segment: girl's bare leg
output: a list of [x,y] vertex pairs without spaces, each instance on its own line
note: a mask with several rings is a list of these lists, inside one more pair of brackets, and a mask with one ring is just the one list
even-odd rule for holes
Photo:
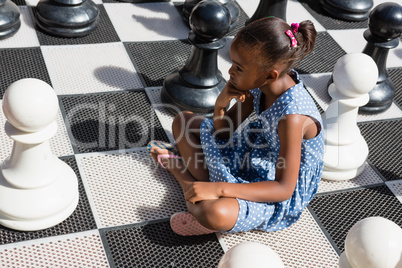
[[[181,157],[183,161],[174,158],[162,159],[164,165],[176,179],[185,193],[194,181],[204,181],[209,182],[209,174],[207,166],[205,164],[204,156],[200,140],[200,125],[205,118],[190,112],[182,112],[175,117],[172,126],[173,135]],[[201,224],[207,228],[213,230],[226,231],[232,229],[236,222],[238,216],[239,208],[238,201],[234,198],[221,198],[213,200],[204,200],[195,204],[186,201],[189,211],[197,220]],[[154,147],[151,151],[151,155],[156,162],[157,154],[165,154],[169,151]]]
[[173,135],[175,139],[178,149],[183,160],[186,165],[189,172],[196,180],[201,181],[209,181],[209,173],[207,167],[205,163],[203,151],[201,147],[200,136],[200,126],[202,122],[205,118],[201,116],[195,114],[191,112],[182,112],[176,116],[173,122],[172,127]]
[[[212,230],[227,231],[233,228],[236,222],[238,216],[239,206],[237,200],[234,198],[220,198],[213,200],[204,200],[195,204],[186,201],[186,204],[190,213],[196,218],[198,222],[207,228]],[[197,181],[188,170],[184,164],[180,159],[170,158],[165,158],[160,161],[176,179],[185,193],[193,182]],[[157,162],[157,154],[167,154],[169,151],[165,149],[155,148],[151,148],[151,155]]]
[[209,229],[213,230],[224,231],[228,231],[232,229],[236,223],[239,211],[239,206],[237,200],[234,198],[220,198],[215,200],[206,200],[193,204],[189,202],[186,202],[188,208],[190,212],[197,220],[200,224]]

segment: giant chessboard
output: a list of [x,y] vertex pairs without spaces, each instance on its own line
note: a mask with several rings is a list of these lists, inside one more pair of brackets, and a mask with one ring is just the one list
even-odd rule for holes
[[[25,232],[13,230],[0,226],[0,267],[216,267],[223,254],[235,245],[245,241],[254,241],[268,245],[277,252],[287,267],[337,267],[339,256],[344,250],[344,241],[348,231],[357,221],[372,216],[385,217],[402,227],[402,44],[389,52],[387,63],[388,73],[396,89],[394,102],[388,111],[375,115],[358,115],[358,125],[368,144],[370,152],[363,173],[353,180],[338,182],[322,180],[318,193],[303,213],[299,221],[286,230],[269,233],[258,231],[230,234],[221,233],[182,238],[171,231],[168,217],[177,212],[186,210],[181,190],[177,182],[166,170],[156,167],[146,151],[146,145],[152,139],[172,141],[171,126],[173,115],[163,107],[160,96],[161,87],[165,77],[185,62],[192,47],[186,38],[190,29],[183,22],[180,11],[184,1],[151,1],[144,3],[127,3],[110,0],[94,0],[100,11],[100,23],[96,30],[86,37],[72,39],[53,37],[38,30],[35,25],[36,0],[14,0],[21,12],[21,27],[15,35],[0,42],[0,98],[12,82],[29,77],[40,79],[50,84],[58,95],[60,110],[57,118],[58,132],[50,141],[52,152],[69,165],[76,172],[79,182],[80,202],[71,216],[56,226],[41,231]],[[327,109],[330,99],[326,89],[336,60],[347,53],[361,52],[367,43],[362,34],[368,27],[368,22],[347,22],[335,19],[324,12],[316,0],[288,0],[287,21],[291,23],[308,19],[313,21],[319,33],[315,50],[297,68],[321,112]],[[226,46],[219,51],[218,66],[226,80],[230,66],[229,47],[234,35],[254,13],[259,0],[237,0],[240,7],[239,25],[226,35]],[[1,127],[0,136],[0,162],[10,155],[13,143]],[[4,126],[6,119],[1,111],[0,125]],[[374,0],[375,6],[385,1]]]

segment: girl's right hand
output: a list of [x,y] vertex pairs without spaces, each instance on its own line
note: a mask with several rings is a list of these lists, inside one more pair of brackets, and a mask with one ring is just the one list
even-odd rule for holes
[[231,100],[235,98],[239,100],[241,102],[243,102],[247,99],[245,98],[250,96],[250,91],[246,90],[240,90],[238,89],[229,81],[225,86],[222,91],[218,97],[216,101],[215,107],[218,108],[224,109],[230,104]]

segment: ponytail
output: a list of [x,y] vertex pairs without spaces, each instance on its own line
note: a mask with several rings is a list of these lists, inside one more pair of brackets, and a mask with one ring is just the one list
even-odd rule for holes
[[[314,25],[310,20],[305,20],[298,24],[297,30],[294,35],[298,42],[298,58],[299,62],[308,54],[312,52],[314,48],[317,35]],[[294,29],[297,27],[293,26],[292,28]]]

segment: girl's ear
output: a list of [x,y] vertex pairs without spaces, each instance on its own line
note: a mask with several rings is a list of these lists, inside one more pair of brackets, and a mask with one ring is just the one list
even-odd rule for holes
[[267,79],[266,77],[267,82],[272,82],[276,81],[279,77],[279,72],[276,70],[270,70],[267,74]]
[[265,76],[265,80],[263,84],[262,83],[261,87],[267,84],[269,84],[276,81],[277,80],[279,76],[279,72],[276,70],[269,70],[271,71],[266,71]]

